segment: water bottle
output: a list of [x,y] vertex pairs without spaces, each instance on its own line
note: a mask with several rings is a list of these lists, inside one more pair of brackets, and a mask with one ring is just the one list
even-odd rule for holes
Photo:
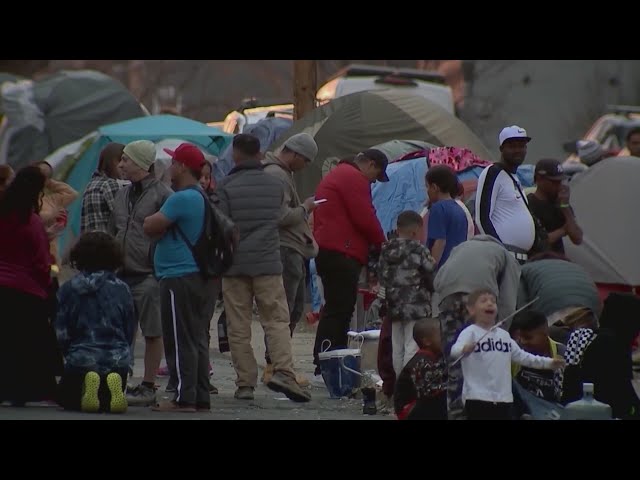
[[230,350],[228,338],[226,318],[226,312],[223,310],[219,318],[217,326],[218,330],[218,335],[219,351],[222,353],[229,352]]
[[577,401],[568,404],[565,408],[565,413],[568,420],[612,420],[612,410],[610,406],[604,403],[595,400],[593,396],[594,386],[592,383],[583,383],[583,398]]

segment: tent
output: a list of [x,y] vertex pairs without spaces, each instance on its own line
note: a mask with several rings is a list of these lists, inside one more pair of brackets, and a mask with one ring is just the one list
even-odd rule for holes
[[[116,142],[125,144],[138,140],[149,140],[157,143],[171,139],[178,139],[192,143],[211,156],[218,156],[231,142],[233,136],[199,122],[181,117],[169,115],[157,115],[134,119],[102,127],[92,134],[84,138],[82,145],[75,145],[80,148],[72,153],[66,147],[50,155],[47,159],[55,167],[56,177],[80,192],[84,190],[97,166],[100,152],[108,142]],[[79,234],[82,198],[78,198],[69,208],[69,227],[61,237],[59,248],[63,252],[74,238]]]
[[[383,183],[376,182],[372,187],[372,199],[379,220],[385,233],[395,230],[395,224],[398,214],[406,210],[413,210],[421,214],[427,202],[427,197],[425,185],[425,176],[428,169],[427,157],[422,157],[396,161],[389,164],[387,171],[389,182]],[[465,200],[472,202],[475,198],[475,188],[479,177],[484,167],[476,166],[456,172],[459,179],[465,188]],[[528,169],[521,167],[517,173],[518,179],[526,186],[530,186]],[[472,216],[474,210],[470,209]]]
[[56,149],[75,141],[104,125],[146,115],[143,108],[123,84],[109,76],[95,71],[84,70],[82,71],[62,71],[35,81],[28,80],[15,83],[5,83],[2,88],[2,108],[8,120],[8,127],[2,138],[3,149],[0,153],[0,163],[10,163],[15,169],[44,158]]
[[640,294],[640,254],[637,249],[640,238],[640,218],[637,212],[638,196],[638,187],[640,183],[640,158],[630,157],[610,157],[597,163],[584,172],[577,175],[571,180],[571,203],[578,221],[584,233],[582,246],[575,246],[569,241],[564,241],[567,257],[584,267],[601,289],[622,290],[631,291],[634,287]]
[[468,148],[481,158],[492,161],[492,156],[476,135],[457,118],[438,105],[422,97],[395,90],[376,90],[356,93],[337,98],[327,104],[313,110],[296,122],[274,145],[272,149],[278,148],[292,135],[302,132],[306,132],[314,136],[319,148],[318,155],[313,164],[296,176],[298,190],[303,198],[312,194],[322,176],[324,161],[334,162],[336,159],[355,154],[374,145],[396,139],[412,139],[438,146],[449,145]]

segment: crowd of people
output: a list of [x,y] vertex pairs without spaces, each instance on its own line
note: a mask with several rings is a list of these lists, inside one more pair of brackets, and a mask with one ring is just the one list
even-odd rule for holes
[[[570,187],[559,160],[541,159],[535,166],[536,191],[526,196],[515,172],[524,161],[531,138],[523,128],[511,125],[499,132],[500,161],[486,168],[479,178],[473,215],[460,199],[464,189],[449,166],[435,166],[426,173],[427,216],[410,210],[399,214],[393,235],[384,234],[371,199],[371,183],[389,181],[386,171],[389,160],[381,150],[370,149],[343,160],[322,178],[313,197],[300,199],[293,175],[312,163],[319,151],[314,138],[305,133],[291,136],[278,151],[262,155],[258,138],[242,133],[233,138],[234,169],[216,185],[211,176],[212,168],[199,148],[187,142],[165,152],[173,159],[166,175],[156,175],[156,145],[146,140],[106,145],[97,161],[97,170],[83,192],[80,235],[68,255],[76,275],[59,286],[60,259],[56,239],[66,227],[66,209],[79,193],[53,178],[53,169],[44,161],[14,173],[9,167],[0,167],[0,298],[9,311],[20,312],[20,321],[7,321],[0,343],[0,399],[21,407],[31,401],[50,400],[72,411],[124,413],[129,406],[148,406],[159,412],[199,412],[211,410],[212,364],[209,357],[211,321],[219,299],[224,305],[229,346],[236,377],[235,400],[252,400],[259,380],[258,364],[250,342],[254,305],[265,334],[266,359],[261,382],[295,402],[310,402],[309,380],[295,370],[291,339],[303,314],[307,285],[313,289],[314,307],[307,320],[318,323],[313,352],[316,376],[322,374],[321,351],[348,348],[348,333],[363,276],[384,304],[378,360],[384,389],[399,419],[513,419],[530,413],[512,386],[512,381],[548,402],[567,403],[580,398],[582,382],[595,383],[595,398],[609,404],[618,418],[638,417],[640,403],[631,383],[631,344],[640,331],[640,299],[630,294],[611,294],[602,306],[596,286],[585,270],[564,257],[564,238],[579,246],[584,236],[570,203]],[[135,339],[138,328],[144,338],[144,374],[140,385],[127,385],[133,369]],[[165,369],[171,400],[158,403],[156,378]],[[225,235],[221,221],[233,226],[225,255],[208,248]]]

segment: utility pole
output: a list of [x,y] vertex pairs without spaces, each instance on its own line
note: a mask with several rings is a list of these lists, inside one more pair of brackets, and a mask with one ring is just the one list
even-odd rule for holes
[[317,71],[316,60],[294,60],[294,119],[296,120],[303,117],[307,113],[314,109],[316,105],[317,79]]

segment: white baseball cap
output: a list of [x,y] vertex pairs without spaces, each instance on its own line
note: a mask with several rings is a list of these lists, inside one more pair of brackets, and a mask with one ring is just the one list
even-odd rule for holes
[[502,146],[505,141],[509,139],[517,138],[521,138],[526,139],[528,143],[532,139],[527,134],[526,130],[516,125],[503,128],[499,135],[499,145]]

